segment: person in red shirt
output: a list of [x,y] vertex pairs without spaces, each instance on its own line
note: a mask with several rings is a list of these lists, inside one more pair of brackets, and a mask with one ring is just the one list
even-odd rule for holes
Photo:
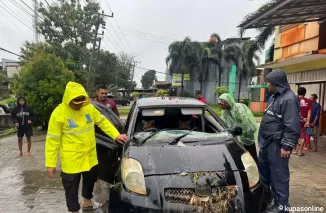
[[110,108],[115,114],[119,116],[119,114],[115,101],[112,99],[110,99],[106,96],[108,96],[108,91],[106,87],[102,85],[98,86],[97,89],[96,94],[97,92],[97,97],[94,99],[92,100],[98,102]]
[[[303,87],[299,87],[297,93],[298,91],[298,94],[300,102],[300,147],[298,155],[301,156],[303,156],[304,155],[303,150],[305,143],[309,144],[310,142],[310,137],[307,133],[307,128],[308,128],[310,124],[309,123],[311,119],[312,102],[310,99],[306,98],[305,97],[306,93],[306,89]],[[293,154],[297,154],[296,149],[293,149]]]
[[206,104],[206,99],[202,96],[202,92],[200,90],[196,90],[195,93],[195,98],[200,101]]

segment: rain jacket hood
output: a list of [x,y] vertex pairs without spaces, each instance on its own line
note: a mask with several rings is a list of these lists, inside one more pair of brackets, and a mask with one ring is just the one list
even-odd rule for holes
[[219,98],[219,100],[222,100],[228,103],[231,108],[232,109],[235,104],[235,100],[234,99],[230,94],[226,93],[222,94]]
[[23,106],[27,105],[26,98],[23,96],[19,96],[17,100],[17,106],[21,106],[19,102],[19,100],[23,99],[25,102]]
[[[19,123],[20,126],[29,126],[32,125],[27,122],[30,121],[31,121],[33,124],[36,118],[36,117],[31,107],[28,106],[25,97],[21,96],[19,96],[17,100],[17,104],[14,108],[11,113],[11,117],[12,121],[14,124]],[[25,102],[24,105],[20,105],[18,101],[22,99],[26,101]]]
[[269,73],[266,77],[267,81],[270,82],[273,87],[277,89],[277,91],[281,94],[285,93],[286,91],[290,89],[290,88],[285,72],[282,70],[274,70],[273,72]]
[[69,82],[66,86],[62,101],[63,104],[69,105],[70,102],[75,98],[82,96],[86,97],[86,103],[83,105],[85,106],[89,104],[90,102],[90,101],[89,97],[84,88],[81,84],[74,82]]
[[252,113],[249,108],[245,105],[241,103],[236,103],[232,96],[227,93],[223,93],[219,98],[219,100],[223,100],[227,102],[231,108],[226,110],[223,110],[222,117],[222,118],[226,123],[229,127],[236,125],[242,128],[243,132],[242,136],[240,137],[241,141],[244,145],[251,145],[256,142],[255,141],[255,133],[257,130],[257,123]]
[[[66,87],[63,97],[63,101],[53,112],[50,119],[46,141],[45,149],[46,167],[52,168],[56,168],[58,151],[60,148],[61,167],[63,172],[70,174],[74,174],[86,171],[90,171],[91,168],[98,164],[96,148],[95,125],[96,125],[106,134],[114,140],[116,139],[119,134],[118,130],[90,103],[88,95],[82,85],[74,82],[69,82]],[[71,100],[80,96],[86,96],[86,102],[82,108],[77,111],[72,109],[69,105]]]

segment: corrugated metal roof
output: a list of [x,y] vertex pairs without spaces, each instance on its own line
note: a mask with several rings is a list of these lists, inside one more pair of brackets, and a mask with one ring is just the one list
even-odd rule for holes
[[257,28],[269,26],[276,26],[293,24],[300,23],[312,22],[321,21],[326,19],[326,0],[278,0],[267,8],[259,12],[248,20],[242,23],[238,26],[244,29]]

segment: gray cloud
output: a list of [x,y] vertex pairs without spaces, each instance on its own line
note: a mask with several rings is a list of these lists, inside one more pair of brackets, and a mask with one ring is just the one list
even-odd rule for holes
[[[121,1],[101,0],[101,5],[107,14],[110,12],[105,1],[109,3],[116,19],[121,27],[126,28],[173,39],[181,40],[187,36],[190,36],[192,40],[201,41],[207,41],[212,33],[217,33],[223,38],[238,36],[238,31],[237,26],[245,15],[255,10],[269,0],[204,0],[200,1],[190,0],[128,0]],[[137,60],[142,62],[139,66],[156,70],[162,72],[166,70],[165,59],[168,53],[168,44],[133,37],[141,35],[131,32],[123,31],[124,33],[134,35],[121,35],[119,29],[115,28],[115,33],[110,26],[116,26],[117,25],[114,19],[108,19],[107,30],[110,31],[105,33],[104,42],[102,47],[112,52],[117,52],[121,50],[130,52],[128,46],[125,42],[125,38]],[[33,39],[33,32],[8,14],[0,7],[0,46],[15,52],[19,53],[21,45],[27,40]],[[32,22],[30,17],[11,4],[9,0],[2,0],[10,9],[14,13],[29,26],[32,27]],[[18,57],[0,51],[0,58],[16,59]],[[136,69],[135,74],[138,85],[141,77],[145,72],[140,69]],[[257,34],[253,30],[246,32],[246,36],[253,37]],[[150,38],[163,42],[167,40],[151,36]],[[25,0],[26,3],[32,6],[32,0]],[[164,74],[158,74],[159,79],[164,79]],[[113,42],[117,48],[112,45]]]

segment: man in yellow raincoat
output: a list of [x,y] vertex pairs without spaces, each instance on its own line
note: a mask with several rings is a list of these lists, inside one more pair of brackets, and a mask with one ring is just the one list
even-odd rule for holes
[[57,156],[60,147],[60,154],[62,171],[61,173],[62,183],[64,187],[67,205],[69,212],[79,212],[80,208],[78,197],[78,190],[81,177],[83,175],[83,184],[82,195],[84,198],[82,205],[83,210],[86,210],[99,208],[100,204],[91,201],[94,185],[97,179],[97,169],[96,165],[98,164],[96,148],[95,131],[94,125],[96,124],[100,129],[113,139],[120,143],[124,143],[128,140],[126,135],[121,135],[118,131],[90,102],[90,100],[83,86],[74,82],[69,82],[66,87],[62,102],[53,112],[50,119],[46,140],[45,153],[47,170],[50,177],[54,177],[56,172]]

